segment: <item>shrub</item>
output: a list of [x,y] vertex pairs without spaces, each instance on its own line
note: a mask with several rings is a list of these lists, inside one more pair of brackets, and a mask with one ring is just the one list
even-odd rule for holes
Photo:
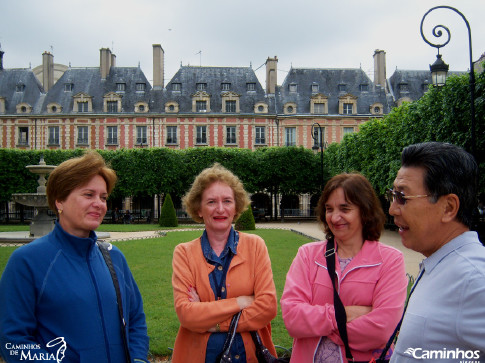
[[247,210],[242,213],[238,219],[235,224],[235,229],[238,230],[254,230],[256,229],[255,224],[255,222],[253,214],[251,207],[250,206]]
[[170,194],[166,194],[166,195],[161,211],[159,221],[159,225],[163,227],[177,227],[178,225],[178,221],[176,216],[176,212],[171,198]]

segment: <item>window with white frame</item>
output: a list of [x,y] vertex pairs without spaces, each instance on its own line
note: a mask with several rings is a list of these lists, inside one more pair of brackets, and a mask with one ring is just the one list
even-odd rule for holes
[[28,127],[20,126],[22,127],[18,127],[18,144],[21,145],[28,145]]
[[107,144],[112,145],[117,145],[118,143],[118,127],[116,126],[107,126]]
[[88,101],[84,101],[82,102],[77,102],[78,108],[78,112],[89,112],[89,105]]
[[196,103],[196,112],[206,112],[207,110],[207,101],[204,100],[204,101],[197,100]]
[[205,83],[197,83],[196,86],[197,91],[205,91],[207,87],[207,84]]
[[325,104],[323,103],[314,103],[314,113],[317,114],[324,114],[325,112]]
[[346,90],[346,85],[344,84],[339,84],[338,87],[338,91],[341,92],[345,92]]
[[81,144],[85,145],[88,144],[89,140],[88,139],[88,126],[78,126],[77,129],[77,144]]
[[172,83],[172,91],[179,92],[181,91],[181,83]]
[[237,104],[236,100],[226,100],[225,103],[225,112],[228,113],[236,113],[237,105]]
[[167,144],[177,144],[177,126],[166,126],[166,131],[167,136],[166,141]]
[[222,83],[221,86],[221,90],[224,91],[229,91],[231,87],[231,83]]
[[255,91],[256,89],[256,83],[249,83],[245,84],[247,85],[247,91]]
[[285,145],[288,146],[296,146],[296,127],[287,127],[285,130]]
[[126,88],[126,83],[117,83],[116,86],[116,91],[119,92],[125,92]]
[[262,145],[266,144],[265,132],[266,128],[262,126],[258,126],[256,127],[255,128],[255,144],[258,145]]
[[107,101],[107,112],[110,113],[117,113],[118,111],[118,101]]
[[227,126],[226,129],[226,144],[236,144],[236,127],[234,126]]
[[65,84],[64,85],[64,92],[72,92],[73,88],[73,84],[71,83],[67,83]]
[[58,145],[60,144],[59,137],[59,126],[49,126],[48,129],[48,144],[51,145]]
[[136,140],[136,144],[140,145],[147,144],[147,126],[136,126],[136,133],[137,137]]
[[207,144],[207,130],[206,126],[197,126],[196,129],[196,144]]
[[367,84],[360,84],[359,87],[360,91],[363,92],[368,92],[369,90],[369,85]]
[[346,135],[354,132],[354,127],[344,127],[343,130],[344,137]]
[[297,92],[297,84],[293,83],[289,85],[289,92]]
[[351,103],[344,103],[343,106],[343,114],[352,114],[353,112],[353,104]]
[[136,91],[139,92],[144,92],[146,89],[146,84],[144,83],[136,83]]
[[319,85],[317,84],[312,84],[311,89],[312,87],[312,93],[317,93],[319,90]]

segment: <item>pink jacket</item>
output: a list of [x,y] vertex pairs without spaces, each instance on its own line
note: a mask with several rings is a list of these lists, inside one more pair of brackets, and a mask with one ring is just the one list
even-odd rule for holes
[[[396,249],[374,241],[365,241],[362,248],[341,274],[339,262],[336,258],[336,266],[340,298],[345,306],[355,305],[372,306],[371,312],[354,320],[347,324],[348,340],[355,361],[368,361],[384,347],[401,317],[407,290],[407,281],[402,253]],[[284,321],[289,334],[294,338],[291,362],[301,363],[312,362],[321,337],[327,337],[341,346],[342,361],[346,362],[343,343],[340,337],[335,317],[333,301],[333,288],[327,269],[324,254],[326,242],[319,241],[301,246],[287,274],[284,291],[280,302]]]

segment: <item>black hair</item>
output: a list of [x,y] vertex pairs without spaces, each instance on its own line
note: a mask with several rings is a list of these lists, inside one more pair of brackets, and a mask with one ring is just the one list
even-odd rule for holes
[[460,204],[456,219],[468,227],[472,229],[473,221],[473,212],[477,205],[477,185],[478,169],[477,164],[473,156],[460,147],[449,143],[435,142],[426,142],[417,144],[411,145],[403,149],[401,156],[401,163],[403,167],[420,167],[425,170],[424,185],[431,197],[433,202],[436,202],[441,196],[449,194],[455,194],[459,197]]

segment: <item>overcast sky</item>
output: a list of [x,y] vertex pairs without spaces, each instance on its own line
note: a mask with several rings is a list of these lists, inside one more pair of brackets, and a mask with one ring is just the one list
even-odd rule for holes
[[[278,84],[282,83],[290,68],[362,68],[373,80],[373,55],[376,48],[386,51],[388,79],[396,69],[425,70],[436,58],[436,50],[423,41],[420,34],[421,19],[430,8],[440,5],[453,6],[463,13],[471,26],[473,47],[473,61],[477,60],[485,51],[485,0],[234,0],[85,0],[81,1],[63,0],[4,0],[1,7],[0,36],[1,48],[4,52],[4,68],[33,68],[41,64],[43,51],[54,53],[54,62],[75,67],[99,67],[99,48],[111,48],[116,55],[117,66],[131,67],[140,65],[148,79],[152,81],[152,44],[161,44],[165,52],[165,84],[172,78],[181,65],[224,66],[233,67],[252,66],[264,87],[265,77],[264,63],[268,57],[278,56]],[[451,40],[441,51],[444,60],[454,72],[469,70],[468,35],[465,23],[459,15],[450,10],[434,10],[425,20],[426,37],[433,43],[442,43],[446,37],[432,38],[431,29],[438,24],[446,25],[451,31]]]

